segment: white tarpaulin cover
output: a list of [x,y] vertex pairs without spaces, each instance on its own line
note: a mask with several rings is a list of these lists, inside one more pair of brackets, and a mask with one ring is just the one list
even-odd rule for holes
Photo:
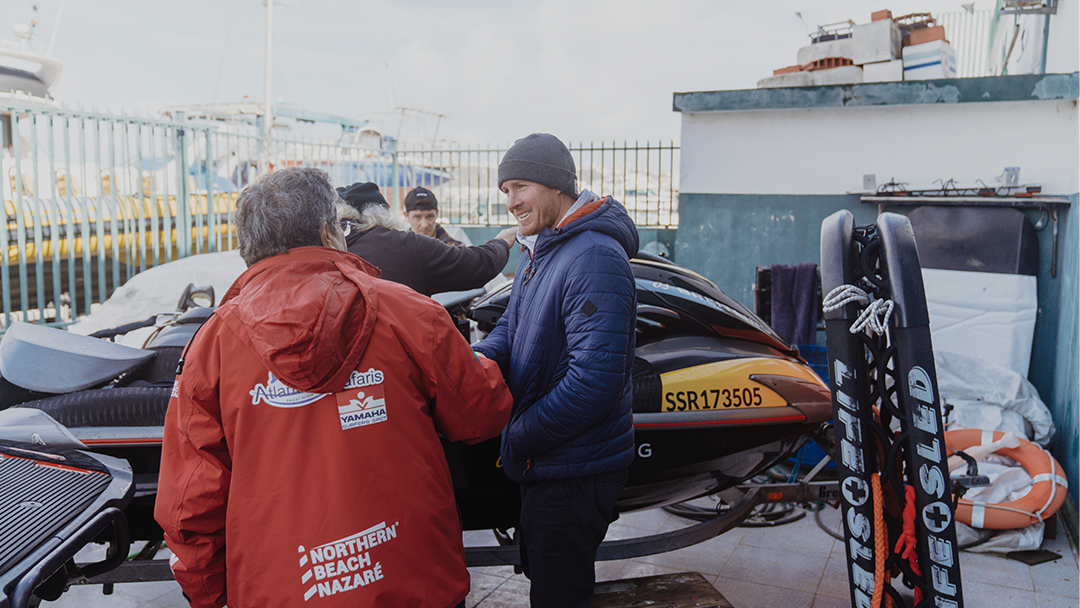
[[[216,305],[237,277],[247,268],[237,250],[223,252],[195,255],[148,269],[134,276],[114,292],[100,308],[67,329],[74,333],[88,335],[97,331],[147,319],[154,315],[175,310],[181,295],[188,284],[193,284],[197,287],[213,285]],[[141,329],[124,336],[118,336],[116,341],[126,345],[140,347],[152,330]]]
[[[979,473],[989,477],[991,486],[970,489],[963,497],[977,501],[991,503],[1001,503],[1019,499],[1031,489],[1032,479],[1024,469],[1012,460],[1000,455],[992,455],[985,461],[979,463]],[[998,531],[989,541],[966,549],[975,552],[1005,552],[1021,550],[1034,550],[1040,547],[1043,539],[1045,523],[1038,522],[1020,529]],[[984,536],[988,531],[975,529],[957,521],[957,541],[962,546],[972,542]],[[963,473],[967,467],[962,467],[958,472]]]
[[[68,328],[71,332],[84,335],[147,319],[154,315],[174,311],[187,284],[193,284],[197,287],[213,285],[217,305],[235,280],[247,267],[237,250],[223,252],[195,255],[150,268],[134,276],[116,291],[96,310]],[[140,348],[153,330],[146,327],[115,338],[117,343]],[[447,226],[448,234],[467,244],[471,243],[468,236],[459,226]],[[505,275],[497,274],[485,287],[490,290],[506,281]]]
[[1051,414],[1034,387],[1024,376],[999,364],[983,359],[940,350],[935,340],[934,351],[939,389],[942,400],[953,408],[948,421],[959,427],[1011,432],[1043,446],[1048,445],[1056,432]]
[[1016,371],[1023,376],[1028,374],[1037,307],[1037,293],[1036,276],[974,272],[923,268],[922,272],[930,320],[931,334],[934,348],[985,359]]

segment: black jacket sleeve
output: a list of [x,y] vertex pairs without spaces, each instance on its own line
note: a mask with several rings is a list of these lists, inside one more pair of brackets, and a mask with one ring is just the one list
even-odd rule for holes
[[509,248],[503,240],[493,239],[482,245],[469,247],[447,245],[437,239],[421,235],[414,235],[416,253],[425,279],[427,295],[449,291],[462,291],[481,287],[503,270],[509,258]]

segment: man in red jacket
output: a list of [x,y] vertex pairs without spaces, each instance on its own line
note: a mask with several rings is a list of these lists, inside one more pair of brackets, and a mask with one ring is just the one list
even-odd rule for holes
[[156,517],[164,529],[175,577],[194,607],[299,606],[422,606],[445,608],[462,605],[470,587],[451,479],[438,436],[472,443],[497,436],[508,418],[511,396],[495,363],[478,359],[437,303],[399,284],[379,280],[375,268],[346,251],[335,211],[336,194],[325,173],[312,167],[276,171],[242,191],[234,218],[242,257],[248,265],[191,343],[182,360],[166,418]]

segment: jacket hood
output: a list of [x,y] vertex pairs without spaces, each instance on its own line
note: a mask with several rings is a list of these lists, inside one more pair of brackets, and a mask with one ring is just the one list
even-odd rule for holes
[[611,197],[611,195],[587,204],[565,220],[561,226],[553,230],[545,228],[540,234],[536,244],[536,254],[540,255],[547,249],[584,231],[596,231],[612,237],[621,245],[630,259],[639,252],[639,236],[635,225],[623,206]]
[[292,249],[286,253],[262,260],[249,268],[232,285],[222,300],[218,314],[238,335],[246,338],[248,345],[274,376],[290,387],[303,392],[325,393],[340,391],[369,344],[377,315],[378,298],[373,281],[379,270],[354,254],[317,246]]

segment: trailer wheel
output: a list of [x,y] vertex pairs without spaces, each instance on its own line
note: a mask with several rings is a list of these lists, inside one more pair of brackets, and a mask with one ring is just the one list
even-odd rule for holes
[[68,427],[158,426],[163,426],[172,387],[119,387],[115,388],[88,390],[48,398],[19,405],[44,411],[60,423]]

